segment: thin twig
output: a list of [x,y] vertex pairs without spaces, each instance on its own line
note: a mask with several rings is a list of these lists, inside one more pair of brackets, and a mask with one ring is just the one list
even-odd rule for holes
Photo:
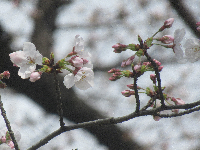
[[156,64],[153,60],[149,55],[146,50],[145,50],[144,54],[151,63],[153,65],[155,72],[158,83],[159,93],[160,98],[161,102],[161,106],[164,107],[165,107],[164,98],[162,91],[161,84],[160,74],[158,70],[158,68]]
[[21,150],[19,148],[16,140],[13,132],[11,128],[10,123],[6,115],[6,112],[4,108],[3,107],[3,103],[1,99],[1,94],[0,97],[0,108],[2,113],[1,113],[3,117],[6,124],[8,130],[11,138],[14,144],[16,150]]

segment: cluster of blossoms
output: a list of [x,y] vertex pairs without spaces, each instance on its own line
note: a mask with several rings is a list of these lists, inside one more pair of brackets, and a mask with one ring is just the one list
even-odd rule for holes
[[[75,45],[73,48],[72,52],[68,54],[65,58],[60,60],[54,65],[54,54],[52,53],[51,52],[50,59],[47,58],[42,56],[36,49],[35,45],[32,43],[28,42],[24,43],[23,51],[19,51],[9,54],[11,60],[16,67],[20,67],[18,74],[23,79],[31,78],[30,79],[30,81],[33,82],[40,79],[43,72],[50,73],[56,72],[57,73],[62,73],[62,70],[66,70],[70,71],[70,73],[64,77],[64,84],[67,88],[71,88],[74,84],[80,89],[84,90],[89,88],[89,87],[93,86],[93,82],[94,74],[92,68],[93,70],[93,64],[92,66],[91,62],[87,59],[91,57],[90,53],[84,51],[84,43],[83,39],[78,36],[80,35],[76,35],[75,38]],[[36,70],[36,65],[39,65],[43,68]]]
[[6,86],[7,85],[3,82],[2,81],[3,78],[8,79],[9,79],[10,75],[9,71],[4,71],[4,72],[0,74],[0,88],[5,88]]
[[[125,51],[128,49],[135,51],[135,54],[131,56],[127,59],[122,62],[121,67],[129,66],[130,65],[133,71],[127,70],[122,71],[122,70],[114,68],[107,72],[109,73],[113,73],[113,75],[108,80],[115,81],[122,77],[133,78],[137,77],[137,78],[144,74],[144,72],[149,71],[155,71],[155,66],[157,67],[158,71],[158,72],[162,71],[163,67],[159,61],[154,59],[153,59],[152,63],[150,62],[143,62],[142,64],[140,57],[144,56],[144,55],[151,46],[156,45],[160,45],[167,48],[172,48],[178,61],[181,62],[185,62],[184,55],[181,44],[180,44],[183,39],[185,35],[185,29],[177,29],[174,34],[174,36],[168,35],[166,35],[160,38],[154,38],[154,37],[157,33],[161,32],[165,29],[171,27],[174,21],[173,17],[165,21],[163,26],[150,38],[143,42],[143,41],[140,36],[138,36],[138,40],[140,44],[132,44],[126,45],[118,43],[117,44],[112,46],[113,49],[114,47],[114,52],[117,53],[122,53],[120,52]],[[137,86],[137,90],[143,90],[143,92],[138,92],[140,93],[144,93],[148,96],[150,97],[149,103],[151,107],[155,108],[159,106],[161,106],[160,101],[156,102],[157,100],[161,100],[160,93],[159,89],[157,85],[157,78],[155,74],[151,74],[150,77],[154,85],[154,90],[151,90],[148,86],[146,89],[140,88],[142,87]],[[200,48],[199,44],[199,40],[194,40],[188,39],[183,47],[187,48],[185,50],[185,54],[188,61],[192,62],[192,60],[196,60],[196,59],[200,58],[200,54],[196,52],[198,52]],[[164,104],[167,105],[184,105],[185,103],[184,101],[179,98],[169,97],[166,93],[162,93],[165,101]],[[130,84],[126,86],[130,89],[129,90],[125,90],[121,92],[123,96],[128,97],[132,95],[135,95],[135,89],[134,84]],[[139,60],[135,66],[133,63],[134,59],[137,55],[139,58]],[[158,121],[160,119],[159,115],[153,115],[154,120]],[[153,41],[154,40],[162,42],[162,44],[156,44],[152,43]],[[172,110],[172,112],[176,113],[180,110],[176,109],[178,110]],[[161,87],[161,90],[164,91],[165,87]],[[172,44],[173,45],[169,45],[167,44]],[[163,112],[158,113],[159,114]]]
[[88,52],[84,51],[84,43],[83,38],[79,37],[79,35],[76,35],[75,38],[75,46],[73,47],[73,51],[69,54],[65,60],[73,67],[73,71],[64,77],[64,82],[63,80],[64,85],[68,88],[72,87],[74,84],[80,89],[84,90],[89,88],[93,86],[94,73],[92,69],[93,69],[93,66],[89,60],[91,58],[91,54]]
[[[14,144],[11,139],[9,132],[8,133],[7,129],[4,129],[0,131],[0,140],[1,150],[10,150],[14,149]],[[21,135],[19,131],[15,131],[17,132],[14,132],[15,138],[17,142],[21,139]]]

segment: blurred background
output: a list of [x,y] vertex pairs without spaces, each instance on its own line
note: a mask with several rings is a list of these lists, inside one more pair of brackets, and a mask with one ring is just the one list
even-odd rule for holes
[[[131,79],[123,78],[114,82],[108,80],[111,75],[106,72],[112,68],[122,69],[120,66],[122,61],[133,55],[133,51],[128,51],[117,54],[113,52],[112,44],[120,43],[125,44],[138,43],[137,38],[138,34],[144,40],[153,35],[163,24],[166,19],[171,18],[175,18],[174,25],[160,33],[155,37],[161,37],[164,35],[174,35],[174,30],[185,28],[187,32],[182,43],[183,46],[186,39],[195,38],[199,38],[200,35],[196,29],[195,23],[200,21],[199,14],[200,1],[196,0],[189,1],[183,0],[174,1],[170,0],[159,1],[155,0],[117,0],[101,1],[89,0],[85,1],[79,0],[0,0],[0,71],[10,70],[11,76],[9,80],[4,80],[9,87],[0,91],[6,112],[11,124],[15,125],[21,134],[21,138],[19,145],[22,150],[28,148],[52,132],[59,128],[59,118],[56,110],[55,87],[52,75],[43,74],[40,80],[32,83],[28,80],[21,79],[17,73],[19,68],[13,67],[8,55],[13,51],[22,50],[24,42],[32,42],[44,57],[49,57],[50,53],[54,52],[56,61],[60,60],[70,52],[74,44],[74,37],[79,34],[85,40],[85,51],[91,52],[95,78],[94,80],[95,86],[85,91],[82,91],[75,87],[69,90],[64,87],[63,82],[64,74],[59,74],[59,79],[62,97],[65,106],[64,113],[66,125],[110,117],[118,117],[130,114],[135,110],[135,98],[131,96],[127,98],[121,95],[121,91],[127,89],[126,85],[132,83]],[[118,149],[131,150],[135,149],[140,150],[169,150],[174,149],[189,150],[195,150],[200,149],[199,140],[200,142],[199,129],[200,122],[199,111],[191,114],[180,117],[163,119],[159,121],[154,121],[152,116],[147,116],[136,118],[120,124],[108,126],[79,129],[63,133],[50,141],[49,143],[38,149],[43,150],[69,150],[78,148],[80,150],[114,150]],[[199,62],[182,64],[178,64],[172,49],[167,49],[157,46],[153,46],[149,51],[150,56],[160,61],[164,67],[161,73],[162,85],[167,87],[164,92],[171,96],[183,99],[186,103],[190,103],[199,100]],[[152,71],[141,76],[138,81],[138,85],[144,88],[149,87],[153,87],[149,77]],[[140,94],[141,105],[144,106],[149,100],[145,94]],[[0,116],[0,130],[5,127],[4,119]]]

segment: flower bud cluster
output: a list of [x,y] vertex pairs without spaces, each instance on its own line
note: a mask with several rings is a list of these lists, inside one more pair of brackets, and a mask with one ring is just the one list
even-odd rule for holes
[[[0,145],[1,149],[3,147],[5,147],[5,149],[14,149],[14,144],[10,136],[9,131],[8,131],[5,129],[4,129],[0,131],[0,143],[1,147]],[[19,131],[14,131],[14,133],[16,141],[19,141],[21,138],[21,133],[20,135]]]
[[[185,103],[182,99],[178,98],[170,97],[165,94],[165,100],[168,106],[169,105],[184,105]],[[155,102],[150,106],[154,108],[161,106],[160,105],[160,103],[155,104],[157,103]],[[154,115],[153,114],[153,118],[155,121],[159,121],[161,118],[161,117]],[[171,112],[174,113],[178,114],[179,113],[179,109],[172,109]],[[162,113],[163,112],[159,112],[158,114]]]
[[121,71],[121,70],[113,68],[114,69],[109,70],[108,73],[113,73],[113,75],[108,79],[111,81],[115,81],[121,78],[122,77],[129,77],[127,78],[133,77],[134,74],[132,74],[134,73],[128,70]]
[[1,81],[3,78],[8,79],[9,79],[10,75],[9,71],[4,71],[4,72],[0,74],[0,83],[0,88],[5,88],[7,85],[3,82]]
[[[78,36],[80,35],[76,35],[75,38],[75,45],[73,48],[72,52],[68,54],[65,58],[60,60],[55,64],[54,63],[54,55],[52,52],[50,55],[50,59],[46,58],[48,57],[43,57],[36,49],[35,45],[32,43],[28,42],[24,43],[23,51],[19,51],[9,54],[11,60],[16,67],[20,67],[18,74],[23,79],[31,78],[30,79],[30,81],[33,82],[40,79],[43,72],[50,74],[51,73],[62,73],[62,70],[66,70],[70,72],[69,74],[65,76],[63,84],[68,88],[71,88],[74,84],[80,89],[84,90],[89,88],[89,87],[93,86],[93,82],[94,74],[92,68],[93,70],[93,64],[92,66],[91,62],[87,59],[91,57],[90,53],[84,51],[84,43],[83,39]],[[36,65],[38,65],[43,66],[38,70],[34,70],[36,69]]]

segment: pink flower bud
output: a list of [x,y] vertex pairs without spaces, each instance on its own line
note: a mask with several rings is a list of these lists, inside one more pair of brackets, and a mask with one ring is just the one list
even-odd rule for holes
[[158,69],[159,72],[163,70],[162,69],[165,67],[163,66],[159,66]]
[[156,121],[158,121],[162,118],[158,116],[157,116],[153,116],[153,119]]
[[130,84],[126,86],[130,88],[130,89],[134,89],[134,84]]
[[10,75],[9,71],[4,71],[3,74],[4,78],[9,79]]
[[6,143],[6,136],[2,136],[1,140],[0,140],[2,143]]
[[33,72],[32,74],[31,72],[30,79],[31,82],[35,82],[35,81],[40,79],[41,75],[41,73],[39,72]]
[[171,97],[173,98],[170,99],[174,102],[175,102],[176,105],[184,105],[185,103],[182,99],[178,98]]
[[79,57],[75,57],[72,61],[74,66],[77,67],[82,67],[83,65],[83,60]]
[[141,67],[141,65],[136,65],[135,64],[134,69],[136,72],[137,73],[140,71]]
[[154,82],[152,83],[156,84],[156,75],[155,74],[151,74],[150,77],[150,79]]
[[171,18],[167,19],[164,23],[164,27],[166,28],[170,28],[172,25],[174,21],[174,18]]
[[126,97],[128,97],[135,94],[135,92],[133,91],[127,90],[125,90],[121,92],[123,96],[124,95]]
[[127,49],[127,45],[122,44],[118,43],[112,46],[113,49],[114,47],[114,52],[117,53],[121,53],[121,52],[126,50]]
[[165,44],[169,44],[174,42],[174,37],[170,35],[166,35],[161,38],[159,39],[158,40]]
[[12,150],[14,147],[14,143],[11,141],[10,142],[9,140],[8,145]]
[[199,26],[200,26],[200,22],[197,22],[196,25]]
[[156,66],[160,66],[161,64],[162,63],[155,59],[152,60],[158,65]]
[[174,18],[171,18],[167,19],[164,23],[164,24],[159,30],[160,33],[162,31],[166,28],[170,28],[172,25],[174,21]]
[[116,81],[117,79],[117,78],[113,76],[108,79],[111,81]]
[[108,73],[113,73],[122,71],[119,69],[112,68],[114,69],[109,70]]

